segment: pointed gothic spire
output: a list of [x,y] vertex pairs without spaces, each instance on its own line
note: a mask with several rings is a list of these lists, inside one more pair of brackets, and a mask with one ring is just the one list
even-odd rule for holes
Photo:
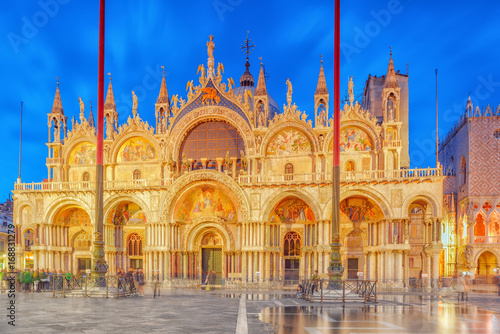
[[[109,76],[110,74],[108,89],[106,99],[104,105],[104,109],[106,110],[110,110],[116,111],[116,106],[113,92],[111,80],[111,73],[108,73]],[[92,111],[91,114],[92,116]],[[89,121],[90,123],[90,118]]]
[[169,103],[169,99],[168,94],[165,77],[165,71],[163,66],[162,65],[163,71],[163,76],[160,90],[159,95],[157,99],[157,103]]
[[321,65],[318,80],[317,86],[316,90],[315,95],[328,94],[328,90],[326,84],[325,76],[323,66],[323,60],[321,56]]
[[64,115],[62,103],[60,95],[59,84],[59,78],[57,78],[57,86],[55,96],[51,113],[54,113]]
[[385,88],[394,88],[399,87],[397,80],[392,57],[392,47],[390,53],[390,58],[387,72],[385,80]]
[[264,69],[262,61],[262,58],[261,60],[261,66],[257,84],[257,87],[255,92],[255,96],[267,95],[266,82],[265,83]]
[[90,105],[89,118],[88,122],[90,126],[90,127],[95,128],[95,124],[94,119],[92,107],[92,101],[90,101]]

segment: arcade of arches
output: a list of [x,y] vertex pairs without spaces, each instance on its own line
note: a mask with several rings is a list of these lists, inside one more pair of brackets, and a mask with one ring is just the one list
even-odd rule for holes
[[[115,274],[118,268],[143,268],[148,281],[153,273],[163,279],[202,279],[213,269],[218,280],[239,279],[260,282],[271,280],[294,282],[311,276],[315,269],[326,278],[330,258],[332,197],[333,125],[328,114],[329,98],[322,62],[314,95],[314,110],[303,111],[294,103],[291,84],[282,110],[267,91],[263,66],[256,87],[251,73],[245,72],[238,88],[231,78],[223,78],[223,66],[216,67],[212,52],[198,79],[188,81],[186,96],[169,96],[164,76],[156,105],[139,109],[148,119],[154,117],[156,122],[146,122],[140,116],[136,104],[125,124],[117,124],[118,116],[111,81],[105,102],[106,126],[104,145],[104,250],[109,274]],[[443,213],[443,176],[440,168],[409,169],[408,114],[406,83],[401,89],[397,80],[407,81],[407,77],[396,72],[391,58],[387,75],[378,77],[382,94],[365,103],[354,103],[354,95],[344,105],[341,114],[341,217],[340,224],[341,252],[345,278],[359,277],[382,280],[404,280],[416,277],[452,276],[458,269],[478,263],[480,272],[489,273],[498,261],[497,252],[479,256],[479,260],[456,245],[474,232],[478,234],[473,242],[491,242],[497,236],[499,216],[485,209],[484,223],[479,221],[474,231],[473,215],[457,214],[453,232],[448,213]],[[79,272],[90,268],[95,232],[95,178],[96,142],[95,129],[82,110],[70,130],[48,127],[56,135],[49,139],[46,163],[48,182],[15,184],[16,266]],[[54,107],[46,116],[60,124],[66,124],[66,117],[62,111],[61,93],[57,86]],[[443,235],[453,235],[456,239],[445,244]]]

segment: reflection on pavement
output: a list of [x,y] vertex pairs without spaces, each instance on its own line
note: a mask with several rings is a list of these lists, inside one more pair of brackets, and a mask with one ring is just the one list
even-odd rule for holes
[[334,304],[316,304],[309,306],[294,306],[265,308],[260,315],[260,320],[268,324],[278,333],[304,333],[315,334],[338,333],[352,334],[357,333],[485,333],[496,334],[500,333],[499,313],[488,311],[474,305],[458,304],[454,300],[441,298],[437,296],[399,296],[384,296],[383,300],[373,304],[353,303],[344,305],[340,303]]

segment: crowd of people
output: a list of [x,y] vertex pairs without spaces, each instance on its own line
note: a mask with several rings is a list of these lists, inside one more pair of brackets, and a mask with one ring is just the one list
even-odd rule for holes
[[[64,273],[62,270],[37,269],[27,268],[24,270],[18,270],[14,273],[10,272],[8,273],[6,269],[0,269],[0,289],[3,294],[7,290],[8,284],[7,279],[13,275],[16,277],[16,290],[23,292],[39,292],[50,291],[54,289],[58,290],[62,289],[64,285],[69,289],[72,276],[71,272]],[[144,296],[145,275],[141,268],[134,271],[131,267],[127,273],[121,267],[117,270],[118,282],[118,289],[129,289],[140,296]]]

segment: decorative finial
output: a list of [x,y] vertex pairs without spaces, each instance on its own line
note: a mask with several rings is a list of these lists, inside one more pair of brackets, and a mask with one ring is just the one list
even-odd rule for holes
[[163,69],[163,75],[165,75],[165,67],[163,66],[160,67]]
[[392,58],[392,46],[390,46],[390,55]]
[[57,82],[57,86],[59,89],[59,77],[56,77]]
[[261,62],[261,67],[263,64],[262,57],[259,57],[259,58]]
[[90,110],[92,113],[92,101],[88,101],[90,102]]
[[245,55],[246,53],[247,60],[249,57],[249,56],[256,45],[253,43],[251,39],[249,39],[249,31],[247,31],[247,36],[245,42],[244,40],[244,44],[242,44],[240,48]]
[[107,75],[109,75],[109,80],[111,83],[111,72],[108,72]]
[[320,56],[321,62],[321,66],[323,63],[323,59],[321,54]]

